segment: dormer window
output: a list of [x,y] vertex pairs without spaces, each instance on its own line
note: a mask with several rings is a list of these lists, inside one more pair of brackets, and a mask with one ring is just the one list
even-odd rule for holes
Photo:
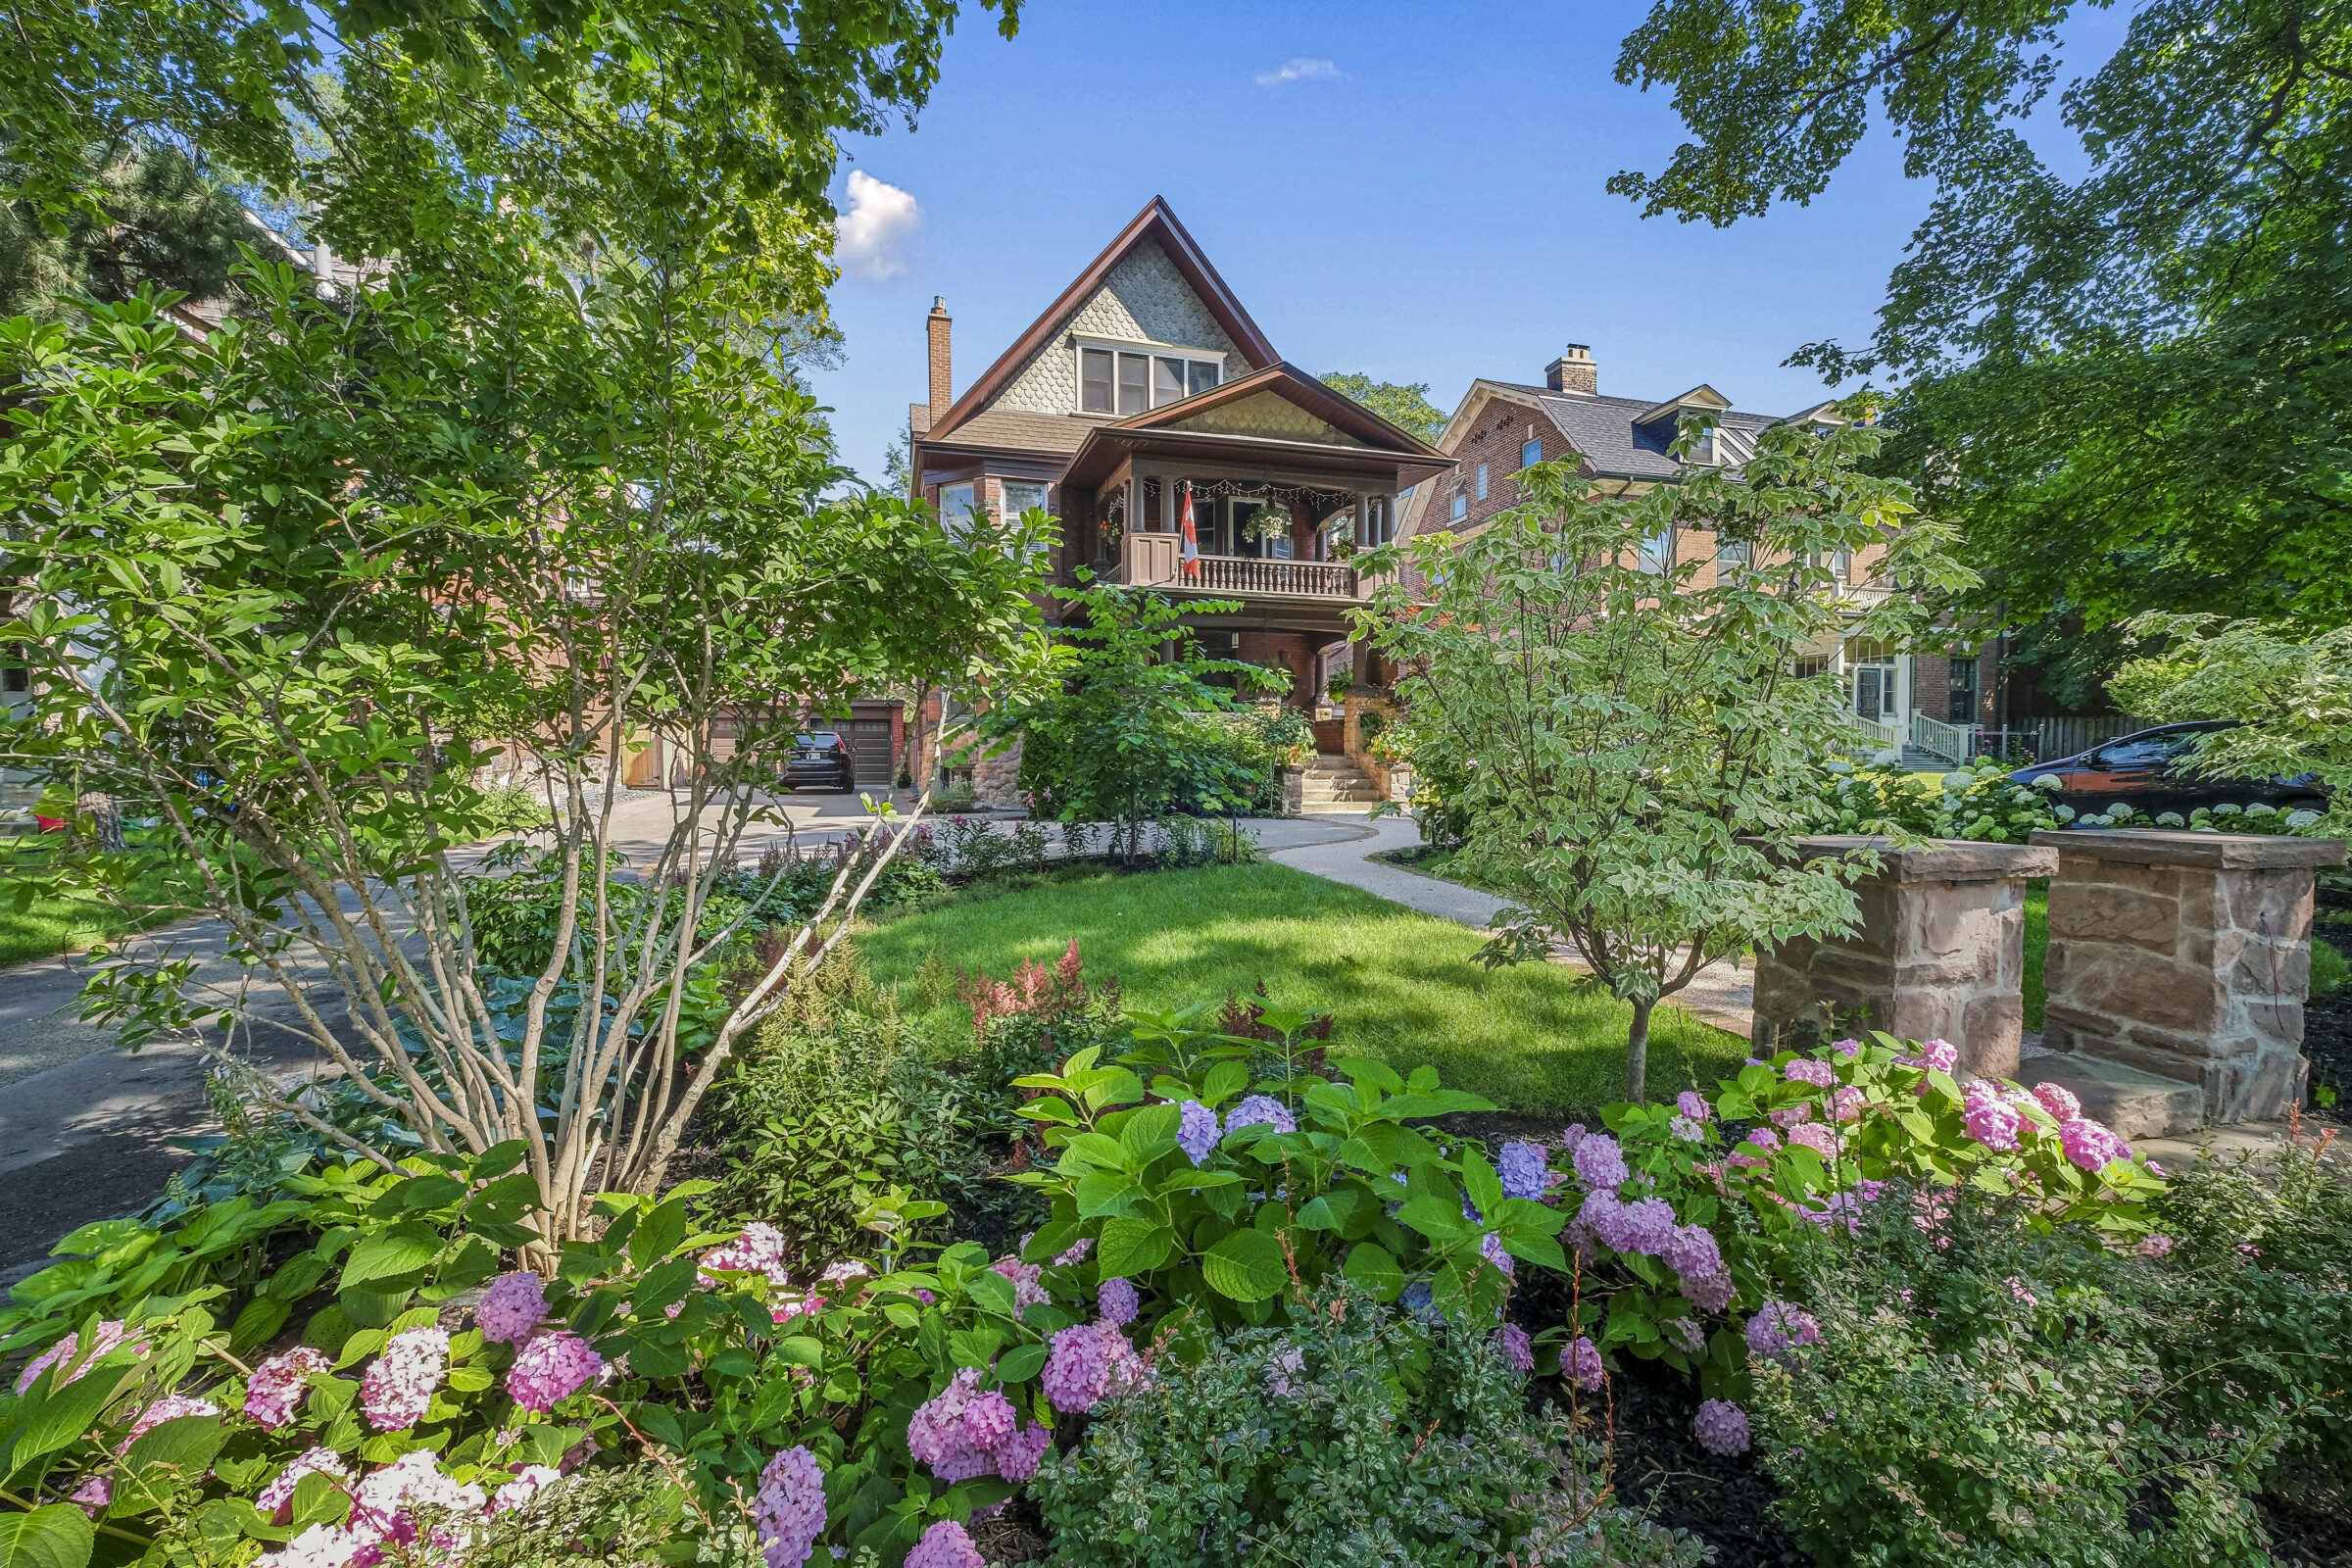
[[1222,361],[1187,353],[1160,353],[1082,344],[1079,348],[1079,413],[1129,416],[1169,404],[1220,384]]
[[1716,462],[1716,431],[1712,428],[1689,429],[1689,443],[1684,459],[1689,465],[1713,466]]

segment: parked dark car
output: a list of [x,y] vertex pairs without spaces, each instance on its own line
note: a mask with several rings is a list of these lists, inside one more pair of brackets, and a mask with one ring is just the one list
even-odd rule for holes
[[2189,757],[2197,736],[2234,726],[2230,721],[2193,721],[2157,726],[2112,739],[2074,756],[2034,764],[2009,774],[2015,782],[2032,784],[2046,776],[2060,780],[2055,799],[2082,814],[2101,813],[2120,803],[2146,813],[2178,812],[2185,816],[2194,809],[2228,804],[2268,804],[2282,810],[2327,808],[2327,792],[2312,775],[2265,779],[2203,777],[2189,770]]
[[836,732],[820,731],[801,734],[796,737],[792,755],[786,764],[785,783],[788,789],[816,786],[847,792],[856,788],[852,755],[843,737]]

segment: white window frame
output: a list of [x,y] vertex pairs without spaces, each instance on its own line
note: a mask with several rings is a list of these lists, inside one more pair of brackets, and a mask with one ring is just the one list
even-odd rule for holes
[[1483,501],[1489,498],[1490,490],[1490,466],[1483,463],[1476,467],[1476,487],[1477,499]]
[[[1102,411],[1085,410],[1084,353],[1089,349],[1112,353],[1111,417],[1133,417],[1117,412],[1118,392],[1118,354],[1140,355],[1146,358],[1146,411],[1168,406],[1194,394],[1189,390],[1195,366],[1204,364],[1212,368],[1216,377],[1210,389],[1225,384],[1227,351],[1148,341],[1074,335],[1072,345],[1076,413],[1100,415]],[[1151,362],[1156,358],[1184,362],[1186,392],[1173,399],[1155,402],[1155,368]]]
[[1671,573],[1675,565],[1677,551],[1676,528],[1671,524],[1641,542],[1637,549],[1637,570],[1663,577]]
[[1052,489],[1047,481],[1017,479],[1003,479],[998,482],[1002,499],[1001,510],[1007,519],[1017,518],[1027,508],[1014,506],[1011,492],[1017,487],[1034,490],[1037,494],[1036,510],[1051,512]]
[[972,514],[978,504],[978,490],[976,481],[957,481],[940,486],[938,508],[943,530],[952,538],[964,538],[970,531]]
[[1459,521],[1465,519],[1469,498],[1464,492],[1457,490],[1451,498],[1449,520]]
[[[1522,443],[1520,451],[1521,470],[1531,467],[1542,461],[1542,442],[1540,438],[1534,438]],[[1534,457],[1529,457],[1532,450]]]

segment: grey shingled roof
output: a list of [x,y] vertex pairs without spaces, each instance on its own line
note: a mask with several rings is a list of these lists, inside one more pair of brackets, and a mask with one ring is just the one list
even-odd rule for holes
[[[1659,399],[1565,394],[1541,386],[1496,382],[1492,384],[1528,397],[1542,409],[1600,474],[1648,479],[1674,478],[1682,467],[1666,452],[1672,432],[1637,431],[1633,418],[1660,405]],[[1775,416],[1727,410],[1719,418],[1723,427],[1757,432],[1779,421]]]

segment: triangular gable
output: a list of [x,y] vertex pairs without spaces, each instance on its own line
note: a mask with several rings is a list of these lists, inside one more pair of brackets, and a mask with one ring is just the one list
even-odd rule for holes
[[1279,362],[1273,347],[1161,197],[1154,196],[1089,266],[934,423],[929,438],[940,439],[979,412],[989,408],[1040,352],[1054,342],[1123,265],[1155,251],[1171,268],[1250,369],[1261,369]]
[[1279,362],[1253,373],[1175,403],[1117,421],[1108,428],[1123,430],[1177,430],[1344,446],[1420,458],[1443,459],[1435,448],[1293,366]]
[[1638,425],[1646,424],[1686,410],[1704,410],[1721,413],[1731,408],[1730,400],[1710,386],[1703,383],[1677,397],[1666,400],[1635,416],[1632,422]]
[[1271,388],[1165,423],[1164,428],[1364,448],[1368,444],[1345,432]]

